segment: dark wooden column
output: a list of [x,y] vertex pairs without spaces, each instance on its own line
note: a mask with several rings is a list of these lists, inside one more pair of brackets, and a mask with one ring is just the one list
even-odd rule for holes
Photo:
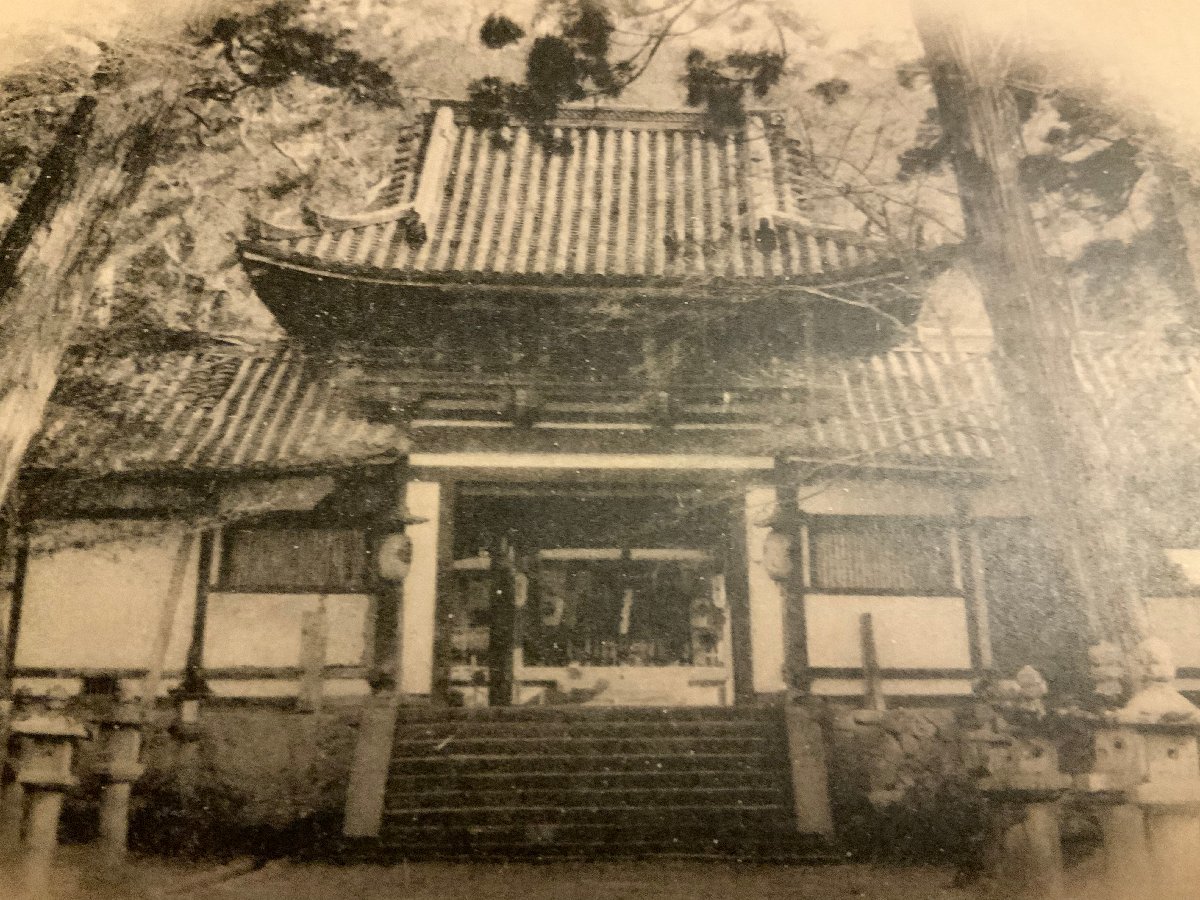
[[183,676],[176,693],[182,698],[199,699],[209,696],[210,691],[205,675],[203,662],[207,616],[208,595],[210,588],[212,563],[216,533],[211,529],[201,532],[199,539],[197,579],[190,644],[188,648]]
[[[6,508],[6,520],[3,524],[3,543],[0,549],[2,569],[9,582],[1,587],[9,592],[6,620],[0,623],[0,700],[11,698],[13,675],[21,621],[29,557],[29,540],[26,479],[22,479],[11,492]],[[4,748],[0,747],[0,757]]]
[[0,699],[11,698],[13,674],[21,621],[29,554],[29,536],[25,525],[15,517],[5,537],[6,568],[10,574],[10,581],[7,586],[10,596],[7,619],[3,624],[4,629],[0,660]]
[[748,525],[746,513],[746,484],[738,482],[738,502],[731,504],[725,519],[731,532],[727,537],[724,568],[727,612],[730,617],[730,659],[733,671],[733,694],[735,704],[751,703],[755,700],[749,600],[749,556],[747,552]]
[[787,687],[807,694],[810,684],[805,609],[805,572],[804,545],[806,540],[805,517],[798,505],[800,485],[794,467],[784,459],[777,458],[773,474],[776,497],[776,515],[772,530],[791,539],[791,573],[785,577],[776,579],[782,593],[784,640],[784,675]]
[[516,547],[503,541],[493,550],[492,558],[489,651],[489,680],[488,701],[490,706],[506,706],[512,703],[514,671],[513,649],[516,636],[516,611],[514,605]]
[[390,693],[398,690],[400,681],[400,654],[402,646],[404,579],[385,578],[380,571],[381,545],[391,536],[400,534],[411,520],[406,505],[406,491],[408,468],[406,462],[385,466],[378,482],[378,507],[367,529],[372,555],[372,579],[374,602],[373,636],[368,681],[374,693]]

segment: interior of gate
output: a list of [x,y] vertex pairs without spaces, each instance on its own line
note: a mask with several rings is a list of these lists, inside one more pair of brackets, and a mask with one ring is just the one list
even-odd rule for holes
[[724,705],[732,701],[732,649],[729,602],[726,591],[729,509],[723,500],[688,492],[672,493],[577,488],[565,489],[488,489],[459,497],[454,508],[453,560],[438,588],[438,692],[446,703],[462,706],[548,704],[625,705]]

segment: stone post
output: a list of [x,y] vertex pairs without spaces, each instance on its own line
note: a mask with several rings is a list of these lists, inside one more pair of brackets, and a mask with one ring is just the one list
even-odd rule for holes
[[1097,812],[1103,835],[1103,855],[1106,875],[1105,886],[1112,900],[1136,897],[1139,890],[1152,883],[1153,873],[1147,840],[1144,810],[1130,799],[1141,777],[1135,747],[1139,738],[1129,730],[1107,721],[1096,726],[1093,735],[1094,771],[1076,776],[1075,789]]
[[208,690],[188,690],[184,684],[171,694],[174,704],[174,716],[169,728],[170,733],[177,743],[176,769],[181,779],[187,780],[193,776],[199,761],[198,754],[202,734],[201,717],[201,707],[203,700],[210,696]]
[[140,761],[142,733],[145,718],[140,705],[126,702],[117,702],[103,714],[99,722],[106,760],[98,767],[97,773],[102,781],[100,802],[98,851],[101,861],[106,865],[117,866],[123,863],[127,851],[130,804],[132,787],[145,771]]
[[[1136,746],[1140,740],[1130,729],[1117,724],[1114,712],[1101,713],[1099,717],[1085,716],[1082,723],[1091,729],[1093,754],[1092,771],[1076,775],[1074,781],[1078,796],[1092,807],[1100,823],[1103,836],[1104,887],[1108,900],[1122,900],[1137,896],[1153,883],[1153,870],[1149,854],[1144,810],[1131,801],[1132,792],[1142,779]],[[1115,706],[1124,692],[1127,673],[1122,652],[1116,645],[1104,642],[1089,648],[1089,662],[1095,695],[1107,709]]]
[[65,713],[66,698],[50,697],[29,708],[25,715],[14,720],[12,729],[21,744],[16,777],[23,789],[25,802],[22,847],[22,877],[25,889],[31,897],[45,897],[58,841],[58,830],[65,793],[77,783],[71,771],[75,745],[89,733],[85,727]]
[[[1063,895],[1063,866],[1059,817],[1059,801],[1071,784],[1071,778],[1060,771],[1057,746],[1049,739],[1023,727],[1019,732],[996,715],[985,727],[967,736],[976,745],[985,774],[978,786],[1004,824],[993,837],[991,851],[1000,873],[1023,891],[1023,895],[1044,900],[1055,900]],[[1036,719],[1044,713],[1041,704],[1046,691],[1045,682],[1036,670],[1026,666],[1009,687],[1014,712]]]
[[[1196,896],[1200,873],[1200,710],[1173,687],[1175,671],[1168,648],[1160,641],[1151,638],[1138,647],[1138,661],[1144,669],[1143,685],[1115,715],[1118,738],[1129,746],[1127,765],[1140,776],[1127,792],[1129,798],[1144,814],[1149,859],[1155,876],[1154,890],[1146,894],[1160,900],[1182,900]],[[1123,855],[1128,850],[1117,846],[1112,852]],[[1134,831],[1132,823],[1118,837]]]

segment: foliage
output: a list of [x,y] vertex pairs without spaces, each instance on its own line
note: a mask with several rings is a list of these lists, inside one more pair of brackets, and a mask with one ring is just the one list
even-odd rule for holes
[[690,105],[704,107],[714,125],[720,128],[741,126],[744,122],[747,91],[760,100],[780,81],[784,70],[785,57],[779,52],[767,50],[732,52],[719,59],[712,59],[701,49],[693,49],[688,53],[683,81],[687,89],[686,102]]
[[366,58],[360,51],[342,46],[339,34],[326,28],[314,27],[298,18],[304,7],[295,0],[281,0],[262,10],[246,15],[220,17],[198,41],[200,47],[218,47],[223,65],[190,89],[189,96],[202,99],[228,100],[247,87],[266,88],[280,87],[296,76],[325,87],[343,90],[351,99],[391,105],[400,103],[392,73],[379,61]]

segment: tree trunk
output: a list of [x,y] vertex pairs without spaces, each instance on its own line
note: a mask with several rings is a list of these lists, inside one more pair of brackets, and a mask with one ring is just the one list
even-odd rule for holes
[[64,353],[84,313],[98,269],[110,251],[115,221],[140,190],[173,97],[159,84],[129,88],[102,98],[82,97],[42,164],[39,175],[0,243],[0,501],[9,494],[30,443],[38,432]]
[[1178,228],[1178,255],[1186,270],[1177,286],[1194,305],[1200,297],[1200,193],[1194,185],[1187,171],[1164,154],[1155,159],[1154,167],[1164,186],[1163,198],[1167,214]]
[[1068,591],[1086,612],[1093,640],[1110,640],[1129,651],[1149,634],[1120,477],[1112,463],[1095,399],[1086,392],[1075,365],[1073,322],[1066,293],[1042,249],[1030,206],[1017,175],[1022,152],[1019,122],[1006,80],[1009,55],[972,25],[964,0],[914,0],[916,23],[923,43],[943,128],[950,143],[972,262],[996,339],[998,373],[1010,403],[1010,437],[1021,474],[1030,490],[1030,510],[1046,521],[1069,577]]

